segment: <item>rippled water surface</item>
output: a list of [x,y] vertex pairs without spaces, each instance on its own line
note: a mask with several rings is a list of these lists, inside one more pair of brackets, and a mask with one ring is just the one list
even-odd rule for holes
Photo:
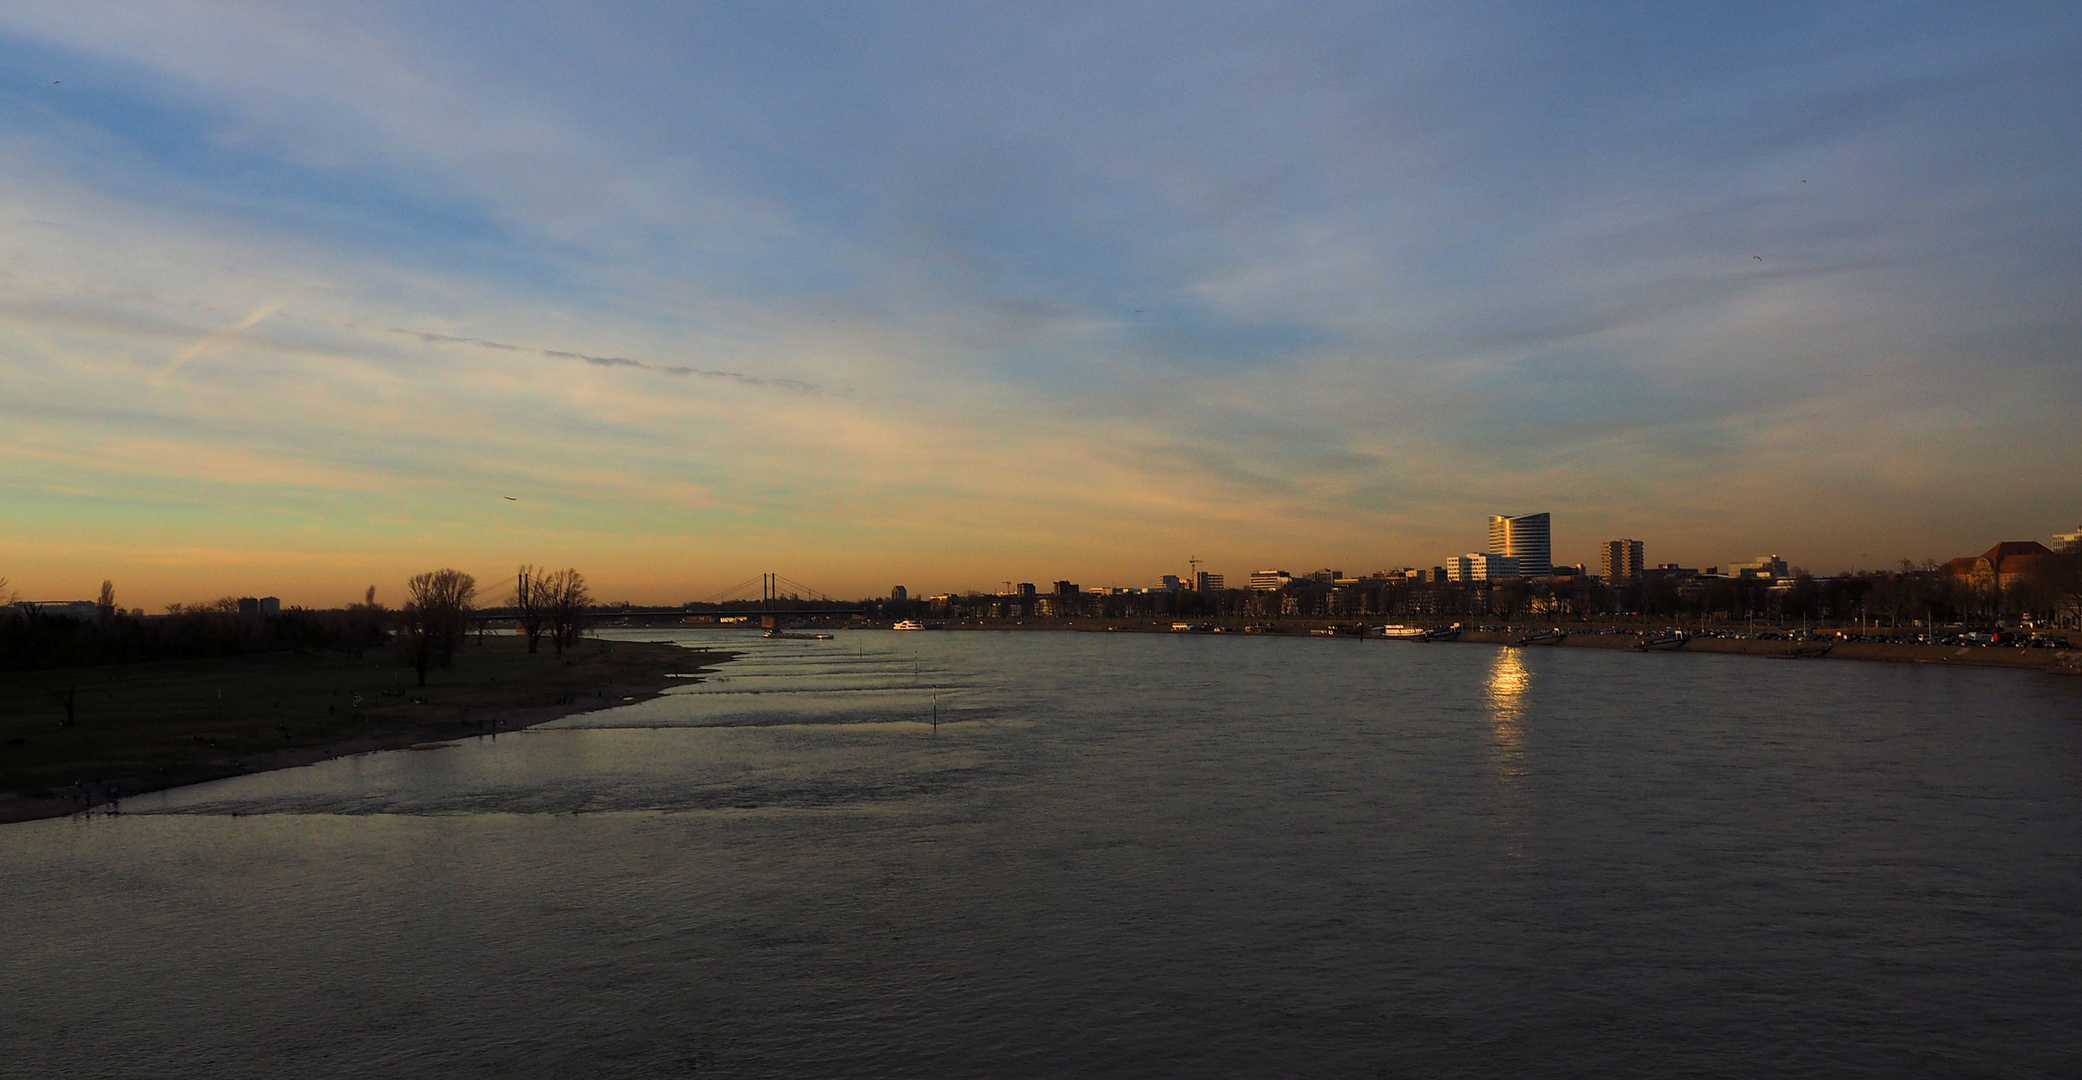
[[0,827],[0,1076],[1736,1076],[2082,1076],[2082,682],[2008,672],[1464,645],[1127,635],[861,632],[818,643],[685,634],[745,651],[715,676],[655,700],[446,747],[369,755],[127,800],[124,814]]

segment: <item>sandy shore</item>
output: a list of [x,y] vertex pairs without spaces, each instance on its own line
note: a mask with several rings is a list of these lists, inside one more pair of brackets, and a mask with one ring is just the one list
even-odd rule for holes
[[[733,658],[734,653],[685,649],[668,643],[615,643],[616,663],[596,672],[573,670],[554,683],[539,681],[507,683],[494,692],[477,692],[450,702],[413,702],[408,698],[367,708],[358,729],[300,744],[208,756],[198,760],[158,760],[148,769],[96,769],[90,764],[80,769],[93,780],[40,790],[0,792],[0,823],[64,816],[118,801],[121,797],[254,773],[301,766],[342,757],[522,729],[568,716],[647,700]],[[582,687],[571,684],[574,676],[591,675]]]

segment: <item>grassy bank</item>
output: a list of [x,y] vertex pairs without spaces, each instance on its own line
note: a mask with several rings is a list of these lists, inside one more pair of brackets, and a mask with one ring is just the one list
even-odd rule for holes
[[[0,821],[65,814],[117,796],[351,754],[528,725],[653,694],[673,682],[666,675],[693,672],[729,656],[661,643],[586,641],[560,659],[547,648],[532,656],[516,637],[493,637],[466,643],[451,670],[430,672],[426,687],[386,654],[282,653],[204,660],[0,674]],[[72,700],[72,721],[66,723],[66,696]]]

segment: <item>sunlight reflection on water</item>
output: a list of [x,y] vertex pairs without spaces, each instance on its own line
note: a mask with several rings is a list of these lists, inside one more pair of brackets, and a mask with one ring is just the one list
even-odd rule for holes
[[1526,781],[1530,766],[1526,726],[1527,706],[1534,676],[1525,663],[1525,651],[1521,648],[1497,648],[1484,680],[1490,723],[1489,758],[1499,791],[1499,822],[1510,841],[1505,851],[1514,857],[1522,855],[1530,807]]

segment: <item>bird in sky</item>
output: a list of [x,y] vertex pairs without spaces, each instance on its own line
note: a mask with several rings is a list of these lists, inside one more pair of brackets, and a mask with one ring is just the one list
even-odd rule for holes
[[517,497],[509,496],[501,496],[508,501],[518,501]]
[[1753,255],[1753,259],[1759,261],[1763,261],[1761,255]]

